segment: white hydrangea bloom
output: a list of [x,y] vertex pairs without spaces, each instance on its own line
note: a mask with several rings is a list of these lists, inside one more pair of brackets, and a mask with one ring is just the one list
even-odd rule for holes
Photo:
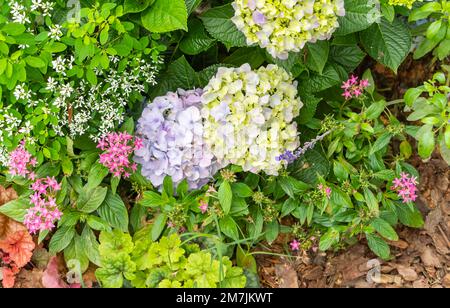
[[260,68],[256,71],[252,71],[249,65],[245,64],[239,68],[219,68],[217,75],[211,79],[204,91],[202,98],[203,107],[202,114],[204,121],[204,138],[221,165],[232,164],[241,166],[244,170],[256,173],[263,171],[269,175],[277,175],[279,170],[282,166],[276,158],[287,150],[294,151],[299,145],[297,125],[293,120],[297,117],[303,104],[297,96],[297,84],[289,73],[275,65]]
[[329,39],[334,31],[339,26],[338,16],[345,16],[344,0],[235,0],[232,4],[235,10],[235,15],[232,20],[240,31],[246,36],[248,45],[258,44],[261,48],[265,48],[274,58],[287,59],[290,52],[298,52],[304,47],[307,42],[314,42]]

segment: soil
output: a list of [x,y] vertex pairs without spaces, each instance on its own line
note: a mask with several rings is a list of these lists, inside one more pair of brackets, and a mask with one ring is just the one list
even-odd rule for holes
[[[420,184],[420,196],[417,204],[425,219],[425,225],[423,229],[412,229],[404,227],[398,229],[400,240],[396,242],[390,242],[393,258],[389,261],[383,261],[375,256],[368,248],[365,242],[359,243],[342,252],[336,252],[309,254],[305,253],[291,259],[268,256],[257,256],[262,286],[276,288],[282,287],[293,288],[341,288],[345,287],[370,288],[450,288],[450,171],[447,164],[439,158],[435,157],[425,164],[415,157],[412,162],[421,173]],[[285,240],[282,236],[270,247],[271,252],[285,254]]]
[[[313,254],[305,253],[293,258],[283,258],[261,255],[257,257],[261,282],[264,287],[277,288],[404,288],[450,288],[450,167],[436,154],[426,163],[416,156],[410,162],[420,171],[420,194],[417,204],[424,217],[425,225],[423,229],[414,229],[402,227],[397,230],[400,238],[398,242],[390,242],[393,259],[383,262],[372,253],[365,242],[361,242],[340,252],[317,253]],[[408,58],[402,66],[397,75],[380,65],[375,65],[372,69],[378,88],[382,89],[384,95],[393,99],[401,99],[408,88],[417,86],[428,80],[437,69],[436,64],[427,59],[418,62]],[[286,239],[280,237],[270,248],[271,252],[286,254]]]

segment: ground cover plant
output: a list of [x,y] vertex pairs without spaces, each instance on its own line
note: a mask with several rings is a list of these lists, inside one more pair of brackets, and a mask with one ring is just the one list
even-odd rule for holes
[[[275,255],[294,258],[303,254],[344,251],[362,241],[380,261],[393,259],[390,246],[399,241],[398,227],[422,228],[425,221],[417,206],[420,174],[410,161],[418,155],[424,162],[437,155],[450,165],[450,70],[446,62],[450,53],[448,1],[272,0],[83,0],[79,1],[0,0],[0,278],[3,288],[14,287],[17,274],[42,262],[44,287],[167,288],[260,287],[256,255],[271,254],[272,244],[281,240],[284,252]],[[395,75],[406,59],[423,59],[437,67],[428,81],[414,83],[399,99],[393,99],[378,84],[374,69],[381,67]]]

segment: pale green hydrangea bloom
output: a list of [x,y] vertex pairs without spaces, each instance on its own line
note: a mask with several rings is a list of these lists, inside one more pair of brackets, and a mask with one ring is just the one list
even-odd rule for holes
[[287,59],[289,52],[298,52],[304,47],[307,42],[314,42],[329,39],[334,31],[339,26],[338,16],[345,16],[344,0],[236,0],[232,3],[235,10],[235,15],[232,20],[240,31],[243,32],[246,37],[248,45],[258,44],[261,48],[265,48],[274,58]]
[[263,171],[269,175],[277,175],[282,165],[276,158],[287,150],[294,151],[299,145],[297,125],[293,120],[298,116],[303,103],[297,96],[297,83],[287,71],[275,65],[260,68],[256,71],[252,71],[250,65],[246,64],[238,68],[219,68],[216,76],[212,78],[204,90],[202,98],[202,115],[204,119],[204,136],[205,142],[222,165],[232,164],[240,166],[246,171],[256,173]]

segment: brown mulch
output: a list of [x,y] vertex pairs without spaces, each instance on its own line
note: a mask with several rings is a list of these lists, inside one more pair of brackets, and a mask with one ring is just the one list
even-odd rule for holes
[[[369,249],[366,243],[362,242],[336,253],[330,252],[313,254],[304,252],[295,258],[264,256],[257,257],[261,282],[264,287],[278,288],[282,287],[301,288],[340,288],[344,287],[365,288],[450,288],[450,167],[437,155],[425,163],[416,157],[410,162],[420,171],[420,195],[417,204],[424,217],[425,225],[423,229],[414,229],[403,227],[398,229],[400,241],[390,243],[393,259],[389,261],[378,259]],[[402,98],[408,88],[415,87],[429,79],[439,67],[428,58],[418,62],[408,58],[399,70],[398,75],[380,65],[373,66],[372,71],[378,87],[384,95],[393,99]],[[286,253],[286,239],[281,237],[270,248],[271,252]],[[379,275],[373,275],[378,269]]]
[[[360,287],[375,288],[379,287],[392,288],[450,288],[450,179],[450,172],[447,164],[439,158],[435,158],[424,164],[417,158],[413,162],[421,173],[420,184],[420,198],[417,205],[425,217],[425,225],[423,229],[412,229],[404,227],[398,229],[400,240],[396,242],[391,242],[391,248],[393,259],[389,261],[383,261],[379,259],[370,251],[365,243],[356,244],[347,250],[336,253],[303,254],[292,259],[267,256],[257,256],[262,285],[266,287],[298,287],[307,288]],[[271,248],[272,252],[285,253],[283,246],[285,239],[280,238]],[[381,275],[377,277],[372,276],[374,265],[380,267]],[[368,282],[367,275],[373,277],[372,282]]]

